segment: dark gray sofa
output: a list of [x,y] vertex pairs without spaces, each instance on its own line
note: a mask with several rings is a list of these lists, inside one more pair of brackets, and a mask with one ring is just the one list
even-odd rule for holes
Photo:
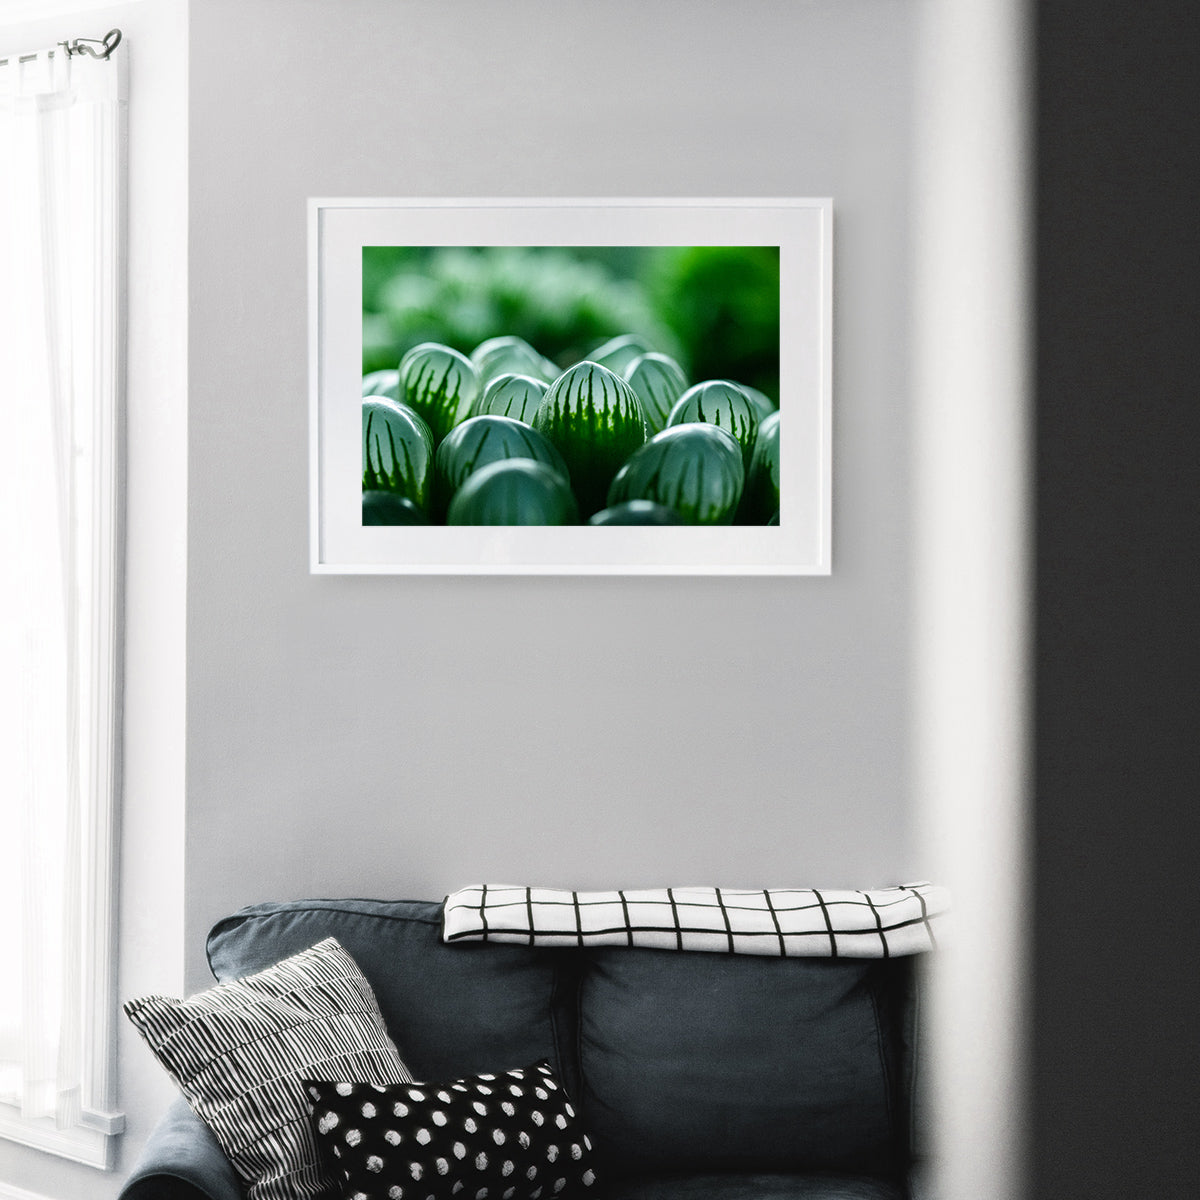
[[[444,1080],[551,1059],[596,1146],[599,1200],[909,1200],[913,1193],[919,959],[780,958],[626,948],[544,949],[481,943],[446,945],[440,941],[441,905],[421,901],[318,900],[254,905],[219,922],[208,936],[208,958],[216,979],[241,978],[333,935],[348,950],[371,982],[390,1033],[415,1079]],[[232,1168],[206,1127],[178,1100],[159,1123],[121,1194],[121,1200],[242,1200],[243,1194]]]

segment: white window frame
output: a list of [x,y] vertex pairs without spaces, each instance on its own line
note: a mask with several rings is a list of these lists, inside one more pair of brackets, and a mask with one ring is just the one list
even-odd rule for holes
[[102,385],[96,398],[96,494],[92,588],[97,599],[97,630],[90,692],[81,709],[87,715],[85,784],[90,800],[81,807],[80,897],[83,911],[81,1108],[78,1123],[60,1130],[52,1118],[24,1118],[18,1107],[0,1101],[0,1138],[106,1171],[114,1168],[116,1139],[125,1129],[125,1115],[116,1108],[118,836],[119,822],[124,546],[124,461],[126,345],[126,209],[128,146],[128,56],[122,49],[108,63],[117,73],[118,115],[111,136],[115,174],[97,226],[96,241],[104,247],[106,268],[98,280],[94,299],[97,324],[107,333]]

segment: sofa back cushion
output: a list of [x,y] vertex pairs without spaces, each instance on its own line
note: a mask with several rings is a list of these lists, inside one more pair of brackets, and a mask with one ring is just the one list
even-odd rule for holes
[[573,964],[547,951],[491,944],[447,946],[440,941],[441,905],[432,901],[329,900],[263,904],[244,909],[216,924],[208,939],[209,964],[218,980],[243,977],[332,936],[347,950],[371,984],[386,1025],[406,1065],[417,1080],[442,1080],[510,1069],[547,1057],[572,1096],[578,1087],[574,1050],[574,980],[565,976]]
[[886,1172],[895,1168],[895,1149],[904,1135],[896,1103],[898,1051],[887,1000],[889,962],[839,959],[778,959],[733,955],[618,948],[588,952],[580,986],[579,1039],[582,1117],[609,1172],[693,1170],[849,1170]]

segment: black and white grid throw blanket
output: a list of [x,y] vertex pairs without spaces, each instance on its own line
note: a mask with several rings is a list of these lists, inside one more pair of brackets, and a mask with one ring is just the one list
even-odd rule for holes
[[923,952],[936,947],[934,926],[950,905],[947,890],[926,881],[867,891],[799,889],[741,890],[701,887],[595,892],[485,884],[468,887],[446,896],[443,906],[443,942],[490,941],[550,947],[624,946],[781,956],[884,958]]

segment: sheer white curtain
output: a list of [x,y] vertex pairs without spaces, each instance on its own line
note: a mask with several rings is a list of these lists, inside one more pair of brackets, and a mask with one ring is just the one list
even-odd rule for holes
[[114,629],[115,465],[119,371],[119,73],[114,62],[70,56],[61,48],[0,63],[0,520],[0,954],[0,1102],[19,1107],[21,1118],[54,1118],[59,1128],[79,1122],[92,1082],[86,1043],[94,1028],[95,946],[88,944],[97,897],[96,874],[111,833],[115,712]]

